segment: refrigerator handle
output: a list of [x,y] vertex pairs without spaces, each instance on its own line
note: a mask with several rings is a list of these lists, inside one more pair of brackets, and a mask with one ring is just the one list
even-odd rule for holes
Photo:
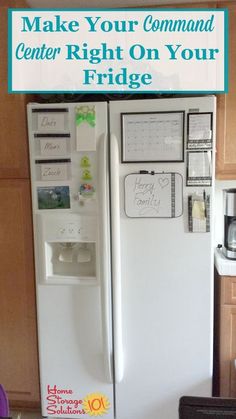
[[113,294],[113,320],[114,328],[113,332],[114,344],[114,364],[115,382],[118,383],[122,380],[124,372],[123,357],[122,328],[122,315],[121,292],[121,272],[120,249],[120,210],[119,187],[119,152],[117,139],[114,134],[111,135],[110,152],[110,162],[111,184],[111,234],[112,256],[112,272]]
[[112,359],[112,339],[111,314],[111,293],[110,284],[111,280],[110,261],[110,252],[109,245],[110,241],[109,224],[109,219],[108,174],[107,143],[107,137],[104,133],[99,143],[98,154],[98,167],[99,173],[98,192],[100,197],[99,210],[99,247],[98,245],[99,253],[100,282],[101,288],[102,331],[103,337],[103,348],[105,372],[108,382],[113,382]]

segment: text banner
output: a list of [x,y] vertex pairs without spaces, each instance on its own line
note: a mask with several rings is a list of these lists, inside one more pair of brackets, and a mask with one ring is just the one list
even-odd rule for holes
[[87,10],[9,9],[9,92],[147,92],[227,92],[227,11],[220,9],[153,9]]

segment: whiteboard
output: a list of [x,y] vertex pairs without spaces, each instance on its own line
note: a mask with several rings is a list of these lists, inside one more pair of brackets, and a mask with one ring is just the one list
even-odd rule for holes
[[155,217],[162,218],[173,218],[181,216],[183,211],[183,181],[182,176],[178,173],[164,173],[146,174],[140,173],[127,175],[125,179],[125,212],[128,217],[141,218]]
[[183,161],[184,127],[184,111],[174,111],[170,112],[136,113],[122,113],[122,162],[144,162],[148,161],[152,162],[157,161]]

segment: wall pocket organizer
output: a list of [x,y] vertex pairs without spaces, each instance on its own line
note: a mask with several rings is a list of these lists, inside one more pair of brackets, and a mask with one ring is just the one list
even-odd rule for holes
[[41,107],[32,109],[32,126],[33,130],[46,133],[51,132],[55,132],[55,133],[69,129],[68,128],[68,123],[69,125],[68,116],[69,112],[68,108],[60,108],[58,107],[54,108],[48,107],[50,108],[39,108]]
[[188,196],[188,218],[189,230],[190,232],[199,233],[210,232],[210,195],[206,194],[205,190],[201,193],[196,193]]
[[128,217],[137,218],[151,218],[155,217],[160,218],[173,218],[181,216],[183,211],[183,181],[182,176],[178,173],[160,173],[141,171],[140,173],[130,174],[125,177],[125,212]]
[[70,143],[71,139],[69,133],[34,133],[34,149],[35,155],[46,157],[55,157],[53,156],[61,157],[66,155],[70,153],[71,147]]
[[70,179],[71,175],[71,159],[56,159],[58,160],[52,159],[54,160],[37,160],[35,161],[36,167],[36,179],[39,181],[51,181],[66,180]]

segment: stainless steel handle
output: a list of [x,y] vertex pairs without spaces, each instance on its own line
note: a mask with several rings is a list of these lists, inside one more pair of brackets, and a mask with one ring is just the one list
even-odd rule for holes
[[99,252],[99,267],[100,275],[101,297],[102,322],[103,344],[104,362],[105,372],[108,382],[113,382],[112,361],[112,330],[111,307],[111,279],[110,256],[109,208],[109,198],[108,193],[109,189],[108,180],[108,175],[107,140],[106,135],[103,135],[100,140],[98,146],[98,186],[99,206],[98,210],[99,232],[99,244],[98,248]]
[[113,323],[114,327],[113,331],[114,343],[114,360],[115,382],[117,383],[121,381],[123,377],[124,371],[123,349],[122,334],[122,315],[121,292],[121,278],[120,245],[120,211],[119,188],[119,152],[117,138],[113,134],[111,135],[110,154],[111,189],[111,232],[112,254],[112,273],[113,295]]

